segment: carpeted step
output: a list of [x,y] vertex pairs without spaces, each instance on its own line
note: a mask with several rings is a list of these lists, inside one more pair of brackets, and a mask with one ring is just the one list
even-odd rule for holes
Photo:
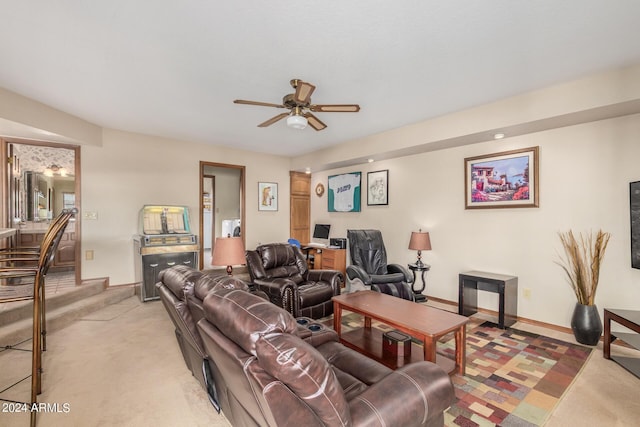
[[[48,312],[53,311],[65,305],[70,304],[88,297],[102,293],[107,287],[107,281],[104,279],[96,279],[83,282],[83,284],[65,292],[57,294],[53,288],[47,290],[46,304]],[[27,318],[31,319],[33,307],[32,301],[22,301],[0,306],[0,327]]]
[[[55,298],[47,299],[47,331],[50,332],[64,328],[74,321],[92,312],[96,311],[109,305],[117,303],[134,295],[134,287],[115,287],[104,290],[102,285],[102,290],[97,294],[83,297],[74,301],[66,300],[67,304],[62,305],[49,303]],[[7,324],[0,322],[0,325],[4,325],[0,329],[0,347],[16,344],[31,338],[33,322],[30,310],[28,316],[16,321]],[[69,293],[65,293],[62,297],[69,298]],[[28,304],[29,310],[33,309],[30,301]],[[57,306],[57,308],[51,308],[52,305]]]

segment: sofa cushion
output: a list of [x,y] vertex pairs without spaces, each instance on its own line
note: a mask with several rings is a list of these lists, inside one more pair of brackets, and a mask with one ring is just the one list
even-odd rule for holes
[[256,342],[256,354],[260,364],[269,374],[281,381],[291,389],[301,399],[312,408],[325,425],[334,426],[346,426],[351,424],[348,405],[341,386],[330,366],[320,353],[310,345],[293,335],[280,333],[269,333],[261,336]]
[[383,261],[383,255],[379,248],[373,249],[368,249],[360,248],[359,250],[355,249],[359,255],[360,263],[356,264],[362,266],[369,274],[376,275],[387,275],[387,269],[385,261]]
[[336,341],[329,340],[319,345],[315,346],[318,351],[327,361],[332,367],[344,391],[346,399],[349,401],[364,391],[370,386],[380,381],[393,372],[393,370],[347,347]]
[[257,247],[256,251],[260,256],[267,278],[273,278],[286,277],[291,279],[298,283],[303,282],[303,276],[308,270],[306,263],[299,248],[286,244],[270,244]]
[[217,289],[221,288],[228,289],[234,289],[249,290],[248,285],[243,281],[232,276],[224,275],[217,276],[203,275],[194,283],[194,294],[198,299],[203,300],[212,289]]
[[185,299],[184,288],[188,286],[194,286],[194,284],[203,274],[203,273],[185,265],[178,265],[173,267],[160,271],[158,278],[178,299],[183,300]]
[[222,288],[211,291],[205,298],[203,303],[205,315],[208,321],[218,328],[231,340],[235,342],[246,352],[255,355],[255,342],[261,335],[273,332],[297,333],[297,323],[293,317],[283,309],[260,297],[243,290],[229,289]]

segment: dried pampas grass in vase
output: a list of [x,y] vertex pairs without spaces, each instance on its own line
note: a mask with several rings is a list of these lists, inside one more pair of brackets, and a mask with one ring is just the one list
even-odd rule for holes
[[571,230],[566,232],[558,232],[565,254],[558,263],[566,273],[568,281],[573,289],[579,303],[585,305],[594,305],[596,292],[599,280],[600,268],[610,237],[610,233],[599,230],[595,235],[591,232],[587,234],[580,233],[577,238]]

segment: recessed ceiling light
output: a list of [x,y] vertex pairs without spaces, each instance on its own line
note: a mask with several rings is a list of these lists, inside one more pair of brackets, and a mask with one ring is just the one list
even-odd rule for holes
[[499,140],[497,139],[502,139],[506,136],[505,135],[504,133],[497,133],[495,134],[494,135],[494,139]]
[[374,162],[374,159],[370,158],[366,161],[368,161],[368,163],[370,163]]

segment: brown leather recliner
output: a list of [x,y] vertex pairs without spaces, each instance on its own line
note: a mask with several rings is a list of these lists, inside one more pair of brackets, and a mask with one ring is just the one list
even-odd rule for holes
[[[203,372],[203,362],[206,356],[201,338],[195,324],[204,317],[202,301],[208,292],[215,288],[240,289],[249,292],[249,287],[244,281],[228,276],[215,276],[205,275],[200,271],[184,265],[177,265],[159,272],[159,281],[156,285],[160,298],[174,325],[176,338],[187,367],[206,390],[207,386]],[[266,294],[259,292],[259,296],[266,300]]]
[[454,401],[454,390],[449,376],[438,366],[430,362],[412,363],[394,371],[342,345],[334,331],[317,323],[312,323],[312,333],[303,334],[297,321],[286,311],[247,292],[227,289],[214,289],[203,299],[205,317],[196,324],[211,362],[212,375],[217,391],[216,397],[228,421],[235,426],[443,426],[443,411]]
[[340,285],[345,280],[341,272],[332,270],[309,270],[304,256],[299,248],[288,244],[275,243],[258,246],[255,251],[246,251],[247,266],[252,282],[256,288],[266,293],[271,302],[283,308],[295,317],[308,317],[317,319],[333,314],[332,296],[340,294]]

